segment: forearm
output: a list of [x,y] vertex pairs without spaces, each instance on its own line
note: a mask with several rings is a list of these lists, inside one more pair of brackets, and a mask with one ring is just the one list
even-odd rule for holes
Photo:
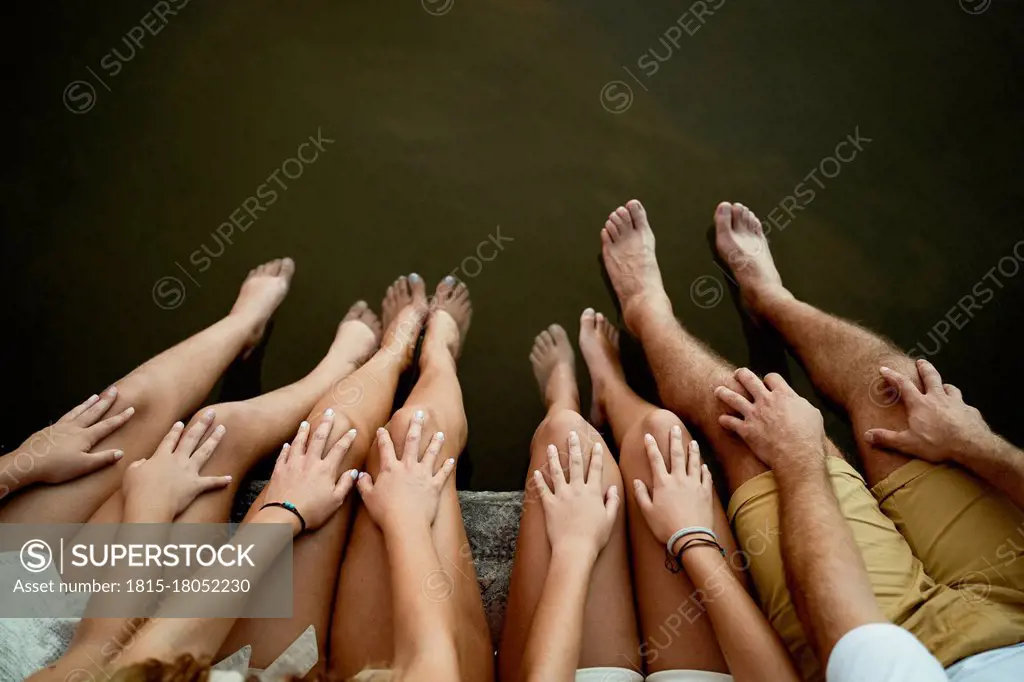
[[885,621],[876,601],[863,559],[840,509],[825,466],[814,465],[809,467],[776,470],[780,501],[781,547],[787,581],[797,612],[806,632],[810,634],[820,661],[825,664],[834,646],[844,634],[863,624]]
[[990,437],[970,444],[954,454],[954,461],[1003,492],[1019,507],[1024,509],[1024,452],[994,433]]
[[574,678],[580,655],[584,612],[592,569],[596,559],[596,553],[586,554],[556,550],[552,555],[540,600],[534,615],[523,657],[522,669],[528,682],[571,682]]
[[[226,591],[213,593],[180,593],[172,595],[154,617],[141,631],[134,645],[126,649],[117,661],[119,668],[151,658],[163,660],[187,653],[198,659],[211,659],[218,651],[238,618],[204,614],[241,613],[252,593]],[[252,544],[254,548],[248,553],[252,566],[231,567],[231,580],[247,580],[255,587],[291,540],[286,534],[274,534],[272,542],[257,527],[262,524],[291,524],[292,536],[298,533],[298,525],[291,513],[277,508],[269,508],[259,511],[252,520],[240,529],[230,543],[239,545]],[[224,568],[215,565],[198,570],[193,578],[200,580],[224,578]],[[168,617],[167,614],[197,613],[195,617]]]
[[390,564],[395,628],[395,666],[411,679],[434,676],[455,679],[457,675],[457,656],[455,636],[456,616],[452,599],[432,597],[424,587],[432,580],[451,580],[442,566],[428,525],[383,530]]
[[693,585],[706,596],[703,603],[730,671],[736,681],[771,680],[775,682],[798,682],[799,678],[787,651],[776,633],[746,590],[733,574],[722,555],[714,547],[701,546],[688,549],[682,557],[685,570]]

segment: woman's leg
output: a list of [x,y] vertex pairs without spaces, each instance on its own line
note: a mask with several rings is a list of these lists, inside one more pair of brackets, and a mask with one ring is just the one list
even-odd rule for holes
[[14,497],[0,512],[0,522],[41,523],[81,523],[86,521],[119,486],[126,467],[136,460],[150,455],[175,420],[186,418],[200,405],[220,376],[234,359],[257,345],[272,314],[287,294],[295,266],[290,258],[264,263],[250,272],[230,313],[218,322],[148,361],[116,383],[119,395],[109,414],[116,414],[131,405],[136,411],[134,417],[123,427],[95,445],[94,450],[121,449],[125,454],[118,463],[89,475],[57,486],[36,486]]
[[[246,475],[258,462],[275,451],[294,434],[300,420],[312,413],[318,417],[322,412],[313,408],[319,399],[348,377],[380,346],[380,322],[364,301],[353,305],[339,326],[335,339],[324,358],[307,376],[296,382],[252,399],[212,405],[216,414],[215,423],[224,425],[227,430],[213,457],[203,468],[203,475],[214,476],[231,475],[233,480],[226,488],[199,496],[177,520],[188,523],[215,523],[227,521],[236,494]],[[116,523],[122,520],[123,495],[118,488],[89,520],[95,523]],[[199,413],[191,421],[198,420]]]
[[[336,415],[327,445],[328,449],[350,429],[358,429],[358,437],[345,457],[344,469],[363,469],[369,444],[374,441],[376,429],[388,420],[400,374],[408,367],[421,327],[426,308],[426,299],[422,281],[417,279],[411,284],[404,276],[390,287],[384,302],[384,321],[388,325],[383,347],[362,367],[333,385],[324,386],[318,401],[309,413],[310,428],[315,429],[326,409],[333,409]],[[252,666],[266,669],[310,624],[315,627],[320,653],[320,665],[325,664],[330,617],[338,571],[346,541],[354,502],[350,498],[331,520],[317,531],[299,537],[293,546],[293,617],[288,619],[265,619],[239,620],[221,650],[221,655],[228,655],[245,645],[252,645]],[[252,506],[247,518],[251,517],[266,500],[262,493]],[[296,426],[297,418],[290,425],[290,436]]]
[[[609,541],[594,566],[585,611],[579,667],[615,667],[639,669],[639,641],[631,586],[625,514],[620,512]],[[547,415],[536,431],[531,447],[530,472],[544,468],[549,443],[558,446],[563,468],[568,466],[567,439],[571,431],[577,432],[583,445],[585,469],[589,468],[589,457],[594,444],[602,441],[595,429],[580,416],[573,352],[565,331],[559,326],[553,325],[538,336],[530,357],[548,409]],[[536,487],[528,482],[510,585],[504,629],[499,654],[500,679],[514,682],[521,679],[521,662],[532,622],[546,579],[551,554],[542,507],[538,502]],[[622,478],[608,448],[604,447],[604,489],[616,484],[622,490]]]
[[[388,667],[394,652],[394,619],[388,559],[382,534],[364,509],[358,510],[339,579],[331,634],[330,665],[333,672],[346,679],[367,667]],[[442,431],[446,437],[438,467],[449,457],[458,457],[466,442],[467,428],[461,390],[456,374],[456,361],[468,326],[471,312],[466,285],[455,287],[453,278],[438,285],[420,357],[420,377],[404,406],[394,416],[387,427],[397,447],[401,448],[413,414],[421,409],[426,415],[425,432]],[[445,570],[422,584],[435,599],[453,599],[459,614],[458,649],[463,681],[484,682],[493,679],[493,653],[475,570],[452,475],[443,490],[438,514],[433,527],[434,542]],[[375,477],[380,467],[376,447],[371,447],[366,470]],[[400,458],[414,453],[398,452]]]
[[[668,452],[668,440],[671,427],[683,424],[676,415],[644,401],[627,386],[619,359],[618,330],[601,314],[587,308],[581,319],[580,347],[592,378],[594,413],[607,418],[620,451],[620,464],[625,481],[634,582],[642,639],[641,651],[649,673],[667,670],[703,670],[727,673],[728,669],[709,619],[704,612],[701,601],[704,595],[699,595],[683,571],[674,575],[665,568],[665,546],[652,535],[636,502],[632,481],[638,478],[650,486],[652,482],[644,441],[645,434],[650,433],[656,438],[663,452]],[[723,509],[716,501],[715,530],[727,551],[735,556],[736,546]],[[736,570],[741,581],[745,581],[745,573]],[[683,426],[684,440],[691,437]]]

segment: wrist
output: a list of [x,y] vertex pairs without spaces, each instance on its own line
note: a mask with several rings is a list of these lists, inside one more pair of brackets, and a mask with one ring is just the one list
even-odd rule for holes
[[584,540],[574,540],[572,541],[562,541],[552,545],[552,563],[561,562],[592,566],[596,561],[600,553],[601,548],[596,543]]
[[123,521],[127,523],[158,523],[171,522],[176,514],[174,506],[166,499],[159,495],[151,492],[129,490],[124,491]]
[[970,462],[990,453],[1002,453],[1013,446],[989,429],[976,433],[973,437],[969,436],[952,448],[949,459],[962,466],[969,466]]
[[0,455],[0,485],[11,491],[15,491],[41,482],[39,469],[32,454],[18,450]]
[[256,523],[288,524],[291,528],[293,537],[298,535],[301,531],[301,523],[299,519],[296,515],[284,508],[275,506],[273,507],[265,507],[259,510],[252,520]]

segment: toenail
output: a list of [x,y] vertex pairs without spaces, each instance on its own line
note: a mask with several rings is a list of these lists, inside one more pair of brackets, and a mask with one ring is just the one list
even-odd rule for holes
[[454,284],[456,280],[453,276],[449,275],[444,278],[443,281],[445,284],[450,285]]
[[409,275],[409,280],[413,282],[417,282],[420,281],[420,277],[417,273],[413,273]]

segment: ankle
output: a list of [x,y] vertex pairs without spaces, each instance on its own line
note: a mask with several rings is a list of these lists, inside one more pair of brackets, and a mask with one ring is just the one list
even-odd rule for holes
[[663,322],[667,320],[674,320],[674,313],[671,301],[664,291],[636,297],[623,307],[623,319],[628,329],[638,338],[642,338],[642,329],[652,322]]

